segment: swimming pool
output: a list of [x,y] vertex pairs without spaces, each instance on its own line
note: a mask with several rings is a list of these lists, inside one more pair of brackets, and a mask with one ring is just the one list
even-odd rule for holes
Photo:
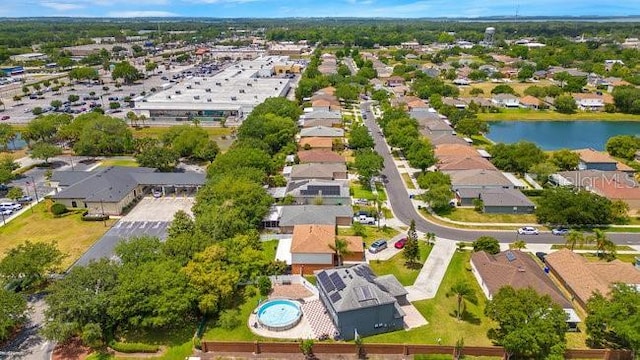
[[277,300],[270,300],[259,306],[257,314],[258,320],[262,326],[272,331],[282,331],[290,329],[296,326],[300,321],[302,314],[299,304],[295,301],[283,299],[279,299]]

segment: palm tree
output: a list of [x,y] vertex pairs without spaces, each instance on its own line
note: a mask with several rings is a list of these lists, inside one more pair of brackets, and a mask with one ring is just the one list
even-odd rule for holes
[[351,252],[349,249],[349,242],[346,240],[342,238],[336,238],[335,240],[335,244],[333,245],[329,245],[329,246],[336,254],[338,261],[338,266],[342,266],[343,260],[343,256],[351,254]]
[[526,242],[523,240],[517,240],[509,246],[513,249],[520,250],[526,247]]
[[459,281],[453,284],[446,296],[448,297],[455,296],[457,300],[457,306],[456,317],[458,321],[461,320],[462,313],[464,309],[465,300],[475,304],[477,303],[477,298],[475,293],[475,289],[466,281]]
[[581,247],[585,244],[586,240],[583,233],[579,231],[575,230],[570,230],[565,236],[565,246],[571,247],[569,248],[572,252],[577,244],[580,248]]
[[436,238],[436,234],[432,232],[429,232],[424,234],[425,241],[426,241],[428,245],[432,245],[432,241],[434,245],[435,244]]
[[602,256],[606,255],[607,249],[611,255],[615,255],[616,246],[607,236],[601,229],[595,229],[593,234],[590,238],[595,244],[597,252],[597,256]]

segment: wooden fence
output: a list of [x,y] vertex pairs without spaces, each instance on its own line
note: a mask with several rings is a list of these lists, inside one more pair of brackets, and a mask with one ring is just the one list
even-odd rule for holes
[[[282,354],[301,354],[300,343],[296,342],[224,342],[202,341],[202,348],[203,352],[224,353]],[[408,344],[364,344],[363,348],[367,354],[376,355],[403,355],[432,354],[454,354],[454,346]],[[632,355],[630,351],[605,349],[570,349],[565,352],[565,359],[592,359],[615,360],[632,360]],[[333,343],[315,342],[312,350],[316,354],[355,354],[357,349],[353,343]],[[504,349],[500,347],[481,347],[465,346],[462,350],[463,355],[476,356],[505,357]]]

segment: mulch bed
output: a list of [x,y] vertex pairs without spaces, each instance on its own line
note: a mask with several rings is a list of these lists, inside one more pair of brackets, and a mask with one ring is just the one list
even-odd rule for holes
[[91,349],[83,345],[80,339],[74,338],[64,343],[56,345],[53,353],[52,360],[82,360],[86,358],[92,351]]

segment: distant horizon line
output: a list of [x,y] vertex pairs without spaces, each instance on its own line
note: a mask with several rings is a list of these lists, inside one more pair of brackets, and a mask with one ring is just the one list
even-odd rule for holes
[[[154,16],[132,17],[80,16],[18,16],[0,17],[0,19],[7,20],[25,20],[29,19],[33,20],[42,19],[73,19],[77,20],[92,19],[126,20],[137,19],[148,19],[152,20],[165,19],[193,19],[216,20],[256,20],[301,19],[325,19],[348,20],[352,19],[365,20],[472,20],[476,21],[481,20],[502,20],[515,21],[515,15],[497,15],[474,17],[449,17],[445,16],[439,17],[391,17],[349,16],[340,17],[336,16],[327,17],[309,16],[264,17],[238,17],[184,16],[177,15],[175,16]],[[628,19],[637,18],[640,23],[640,13],[633,15],[550,15],[528,16],[517,16],[517,21],[538,20],[588,20],[592,19],[603,20]]]

